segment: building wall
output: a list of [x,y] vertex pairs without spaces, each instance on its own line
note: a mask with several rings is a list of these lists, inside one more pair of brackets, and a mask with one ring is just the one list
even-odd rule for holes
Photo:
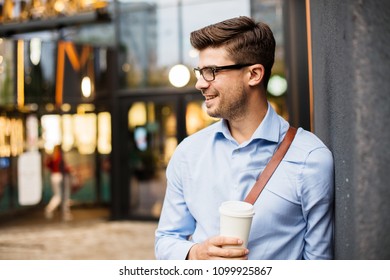
[[389,180],[390,154],[389,146],[390,142],[390,64],[390,26],[389,22],[390,2],[386,0],[378,1],[331,0],[327,1],[310,1],[310,12],[312,35],[314,105],[314,131],[333,150],[335,161],[336,220],[335,229],[336,259],[390,259],[390,220],[388,216],[390,212],[390,185]]

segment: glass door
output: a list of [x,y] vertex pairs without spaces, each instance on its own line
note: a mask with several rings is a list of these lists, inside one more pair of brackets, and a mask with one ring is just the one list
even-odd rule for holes
[[112,186],[115,190],[112,203],[118,217],[134,219],[159,219],[167,185],[165,172],[170,159],[180,141],[185,137],[198,131],[216,121],[208,116],[203,107],[203,97],[196,92],[173,94],[151,94],[123,97],[120,101],[120,114],[118,124],[119,146],[117,154],[118,173],[113,174],[119,183]]
[[130,104],[127,113],[127,133],[128,137],[127,142],[127,183],[130,189],[130,216],[137,217],[150,217],[159,218],[165,193],[166,185],[165,170],[169,160],[178,143],[177,132],[177,113],[175,100],[167,100],[135,101]]

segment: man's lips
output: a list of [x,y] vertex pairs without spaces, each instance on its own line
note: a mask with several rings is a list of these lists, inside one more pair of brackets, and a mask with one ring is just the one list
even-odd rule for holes
[[217,95],[205,95],[204,98],[205,96],[206,101],[212,100],[213,99],[217,97]]

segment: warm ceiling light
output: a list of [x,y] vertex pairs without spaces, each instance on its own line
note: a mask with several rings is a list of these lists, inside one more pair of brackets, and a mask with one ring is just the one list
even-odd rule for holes
[[87,76],[86,76],[82,79],[81,86],[82,93],[85,98],[89,98],[90,97],[92,92],[92,88],[91,79]]

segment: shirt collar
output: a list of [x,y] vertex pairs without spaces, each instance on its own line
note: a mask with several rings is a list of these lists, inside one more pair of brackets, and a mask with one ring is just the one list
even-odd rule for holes
[[[251,138],[248,142],[250,142],[255,139],[262,139],[273,142],[279,142],[279,137],[280,127],[281,125],[278,116],[270,104],[268,102],[268,107],[267,112],[264,118],[261,123],[255,131]],[[230,141],[235,141],[230,132],[228,126],[226,119],[222,119],[216,126],[215,132],[217,137],[218,135],[223,136],[227,139],[232,140]]]

